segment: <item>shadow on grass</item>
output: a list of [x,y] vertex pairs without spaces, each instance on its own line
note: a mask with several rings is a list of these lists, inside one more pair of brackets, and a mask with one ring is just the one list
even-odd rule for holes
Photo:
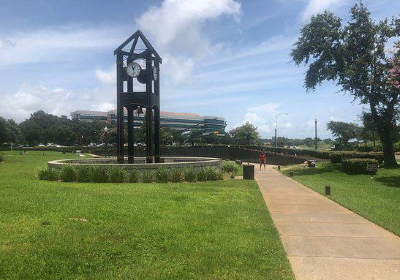
[[390,176],[386,177],[376,178],[375,180],[384,184],[388,187],[399,188],[400,188],[400,176]]

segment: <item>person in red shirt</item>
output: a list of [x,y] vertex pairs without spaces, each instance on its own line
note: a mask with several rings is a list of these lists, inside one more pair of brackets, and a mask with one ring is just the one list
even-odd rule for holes
[[266,170],[266,154],[264,150],[263,149],[259,156],[260,164],[260,172],[263,164],[264,166],[264,170]]

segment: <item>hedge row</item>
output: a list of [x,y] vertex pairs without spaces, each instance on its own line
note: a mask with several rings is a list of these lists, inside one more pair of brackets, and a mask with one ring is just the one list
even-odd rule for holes
[[379,162],[380,163],[382,163],[384,159],[383,154],[384,153],[376,152],[367,153],[357,152],[332,152],[329,157],[331,163],[340,163],[345,159],[351,159],[355,158],[360,159],[373,159]]
[[223,171],[217,169],[212,167],[208,167],[200,169],[187,168],[183,169],[176,168],[176,169],[159,168],[158,170],[135,170],[127,171],[123,169],[114,167],[106,168],[78,166],[74,166],[66,165],[60,170],[49,168],[37,171],[37,175],[38,179],[43,180],[56,181],[60,180],[64,182],[82,182],[105,183],[122,183],[126,182],[135,183],[139,182],[148,183],[156,182],[161,183],[189,181],[187,182],[206,181],[214,181],[223,179]]
[[351,174],[376,174],[376,170],[372,171],[368,170],[368,165],[371,164],[378,165],[378,161],[374,159],[368,159],[353,158],[349,159],[343,159],[341,163],[343,171],[346,173]]
[[252,149],[263,150],[276,153],[280,153],[299,156],[306,157],[313,157],[323,159],[329,159],[330,151],[319,151],[303,149],[296,149],[279,147],[275,148],[276,147],[256,146],[240,146],[240,147],[248,149]]

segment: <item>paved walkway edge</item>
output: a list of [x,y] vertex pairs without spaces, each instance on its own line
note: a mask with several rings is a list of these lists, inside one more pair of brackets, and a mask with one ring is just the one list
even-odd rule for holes
[[266,171],[259,171],[256,165],[256,171],[255,178],[278,231],[297,280],[350,280],[354,279],[361,280],[377,279],[388,280],[400,280],[400,238],[392,233],[374,224],[327,198],[274,170],[272,166],[268,166]]

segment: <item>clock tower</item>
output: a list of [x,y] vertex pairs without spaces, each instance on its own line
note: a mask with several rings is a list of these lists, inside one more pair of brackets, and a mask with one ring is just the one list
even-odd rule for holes
[[[138,30],[114,51],[114,55],[116,55],[117,75],[117,157],[118,163],[124,163],[124,147],[125,141],[124,132],[125,126],[124,111],[127,110],[128,152],[128,163],[134,163],[134,110],[139,114],[145,110],[146,138],[146,163],[160,162],[160,64],[163,62],[161,58],[140,30]],[[145,91],[134,91],[134,80],[145,85]],[[137,47],[140,40],[144,48]]]

